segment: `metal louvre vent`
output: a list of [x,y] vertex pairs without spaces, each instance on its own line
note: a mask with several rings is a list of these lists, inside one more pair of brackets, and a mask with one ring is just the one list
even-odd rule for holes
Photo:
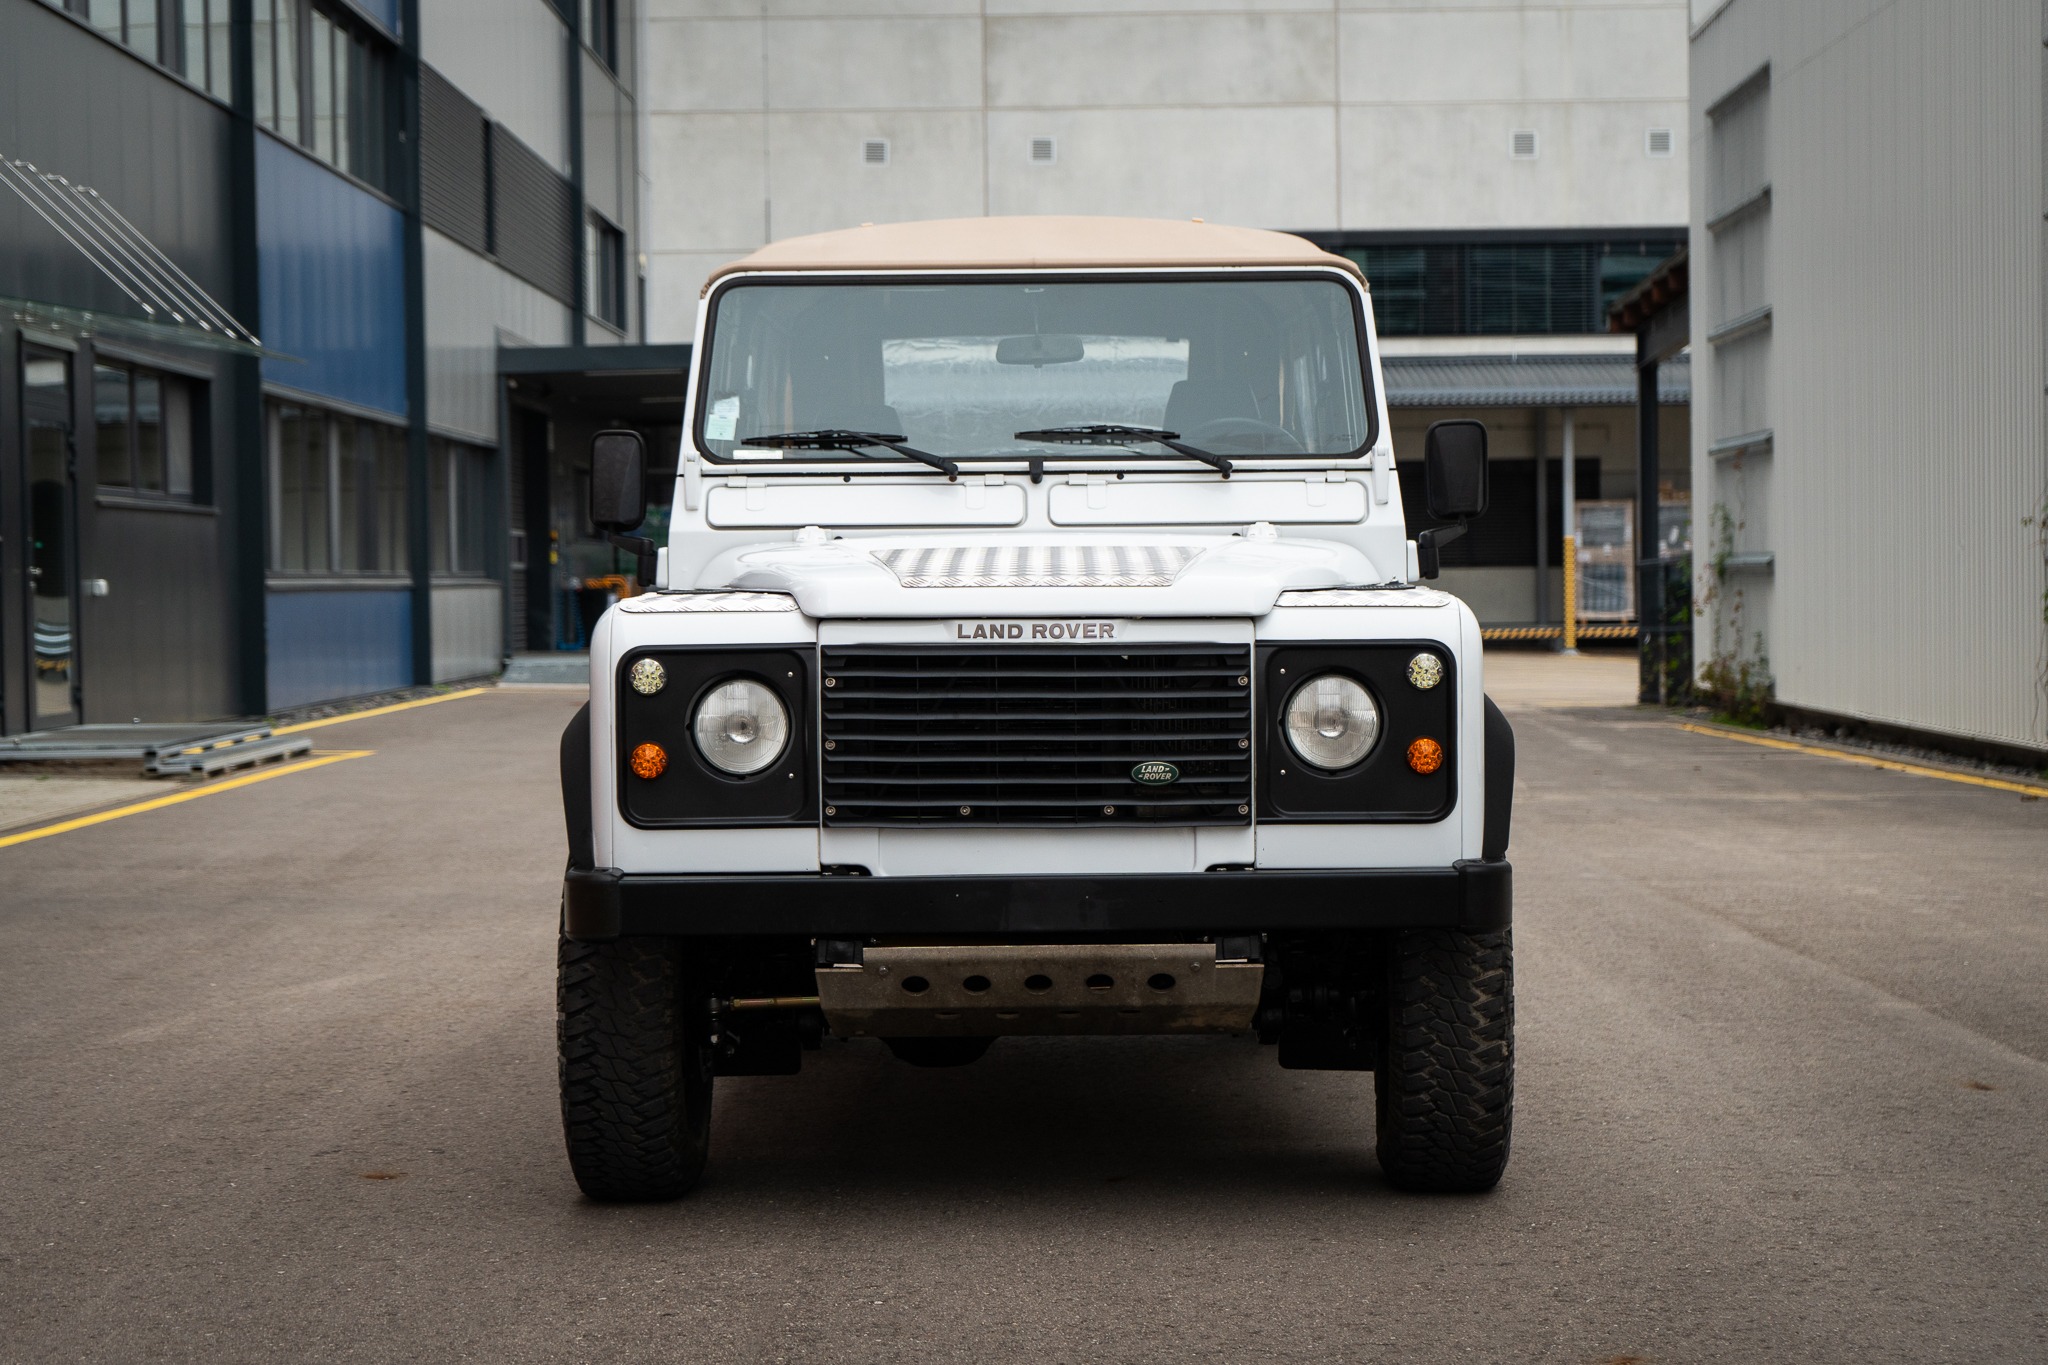
[[[1225,645],[1119,645],[1093,648],[1032,647],[976,649],[881,646],[828,647],[822,651],[825,824],[838,826],[1239,825],[1248,823],[1251,794],[1249,647]],[[1132,775],[1143,764],[1155,781],[1141,785]]]

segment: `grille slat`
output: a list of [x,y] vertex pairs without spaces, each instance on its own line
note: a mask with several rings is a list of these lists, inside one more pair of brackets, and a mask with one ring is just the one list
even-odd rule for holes
[[[1247,824],[1251,790],[1249,648],[1239,645],[993,647],[843,646],[824,648],[821,661],[831,687],[823,692],[823,779],[827,824],[897,826]],[[1180,778],[1165,786],[1136,783],[1131,768],[1154,760],[1175,765]]]

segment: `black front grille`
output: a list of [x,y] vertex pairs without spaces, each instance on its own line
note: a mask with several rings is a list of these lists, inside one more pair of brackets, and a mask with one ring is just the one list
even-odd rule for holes
[[[827,647],[822,652],[825,822],[829,825],[1239,825],[1249,823],[1251,710],[1250,651],[1244,646],[1120,645],[1098,648],[935,649],[916,646]],[[1178,779],[1158,786],[1133,781],[1132,769],[1147,762],[1173,765]]]

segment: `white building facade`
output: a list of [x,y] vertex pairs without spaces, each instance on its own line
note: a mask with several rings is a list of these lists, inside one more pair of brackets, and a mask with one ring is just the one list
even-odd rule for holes
[[1800,713],[2048,751],[2048,635],[2041,518],[2048,495],[2048,421],[2044,421],[2043,7],[2033,0],[1891,3],[1866,0],[1695,0],[1691,40],[1693,472],[1702,571],[1694,656],[1772,679],[1777,701]]
[[[1631,340],[1605,335],[1605,306],[1684,242],[1687,198],[1685,6],[1682,0],[1566,0],[1500,5],[1364,0],[650,0],[646,13],[644,99],[648,127],[647,338],[687,342],[705,275],[769,240],[877,222],[988,215],[1085,214],[1185,218],[1294,231],[1360,261],[1372,282],[1400,454],[1418,468],[1421,433],[1436,417],[1481,415],[1491,428],[1496,507],[1483,534],[1446,551],[1446,580],[1490,625],[1523,626],[1561,619],[1561,465],[1566,407],[1573,411],[1578,497],[1629,499],[1636,473]],[[1682,499],[1689,474],[1683,364],[1672,367],[1663,478]],[[1491,360],[1596,357],[1563,387],[1540,367],[1506,370]]]

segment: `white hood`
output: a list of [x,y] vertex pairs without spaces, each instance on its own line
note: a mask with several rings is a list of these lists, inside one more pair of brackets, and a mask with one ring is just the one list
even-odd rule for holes
[[694,586],[793,593],[802,612],[815,618],[942,618],[1007,616],[1258,617],[1271,610],[1280,591],[1374,584],[1391,578],[1354,547],[1320,540],[1178,534],[1042,532],[1010,542],[956,535],[823,540],[822,533],[807,529],[797,541],[742,546],[708,562]]

